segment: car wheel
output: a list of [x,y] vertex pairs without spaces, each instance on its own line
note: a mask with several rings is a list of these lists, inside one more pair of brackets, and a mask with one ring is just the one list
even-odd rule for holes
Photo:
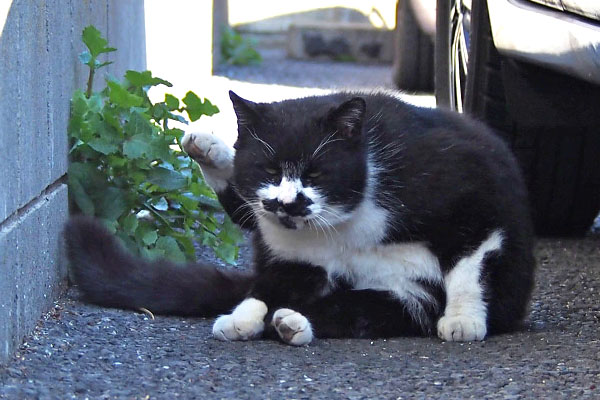
[[397,87],[403,90],[414,91],[433,91],[433,83],[434,79],[433,72],[434,48],[432,38],[420,29],[410,3],[410,0],[399,0],[397,4],[396,15],[395,46],[393,69],[393,80]]
[[571,108],[573,104],[589,104],[578,109],[592,109],[590,102],[597,104],[598,91],[589,89],[590,85],[538,67],[534,67],[500,56],[493,43],[486,0],[438,0],[435,51],[435,93],[438,106],[445,106],[484,121],[508,142],[519,162],[528,186],[533,217],[537,233],[543,235],[581,235],[588,230],[600,208],[600,158],[595,150],[600,150],[600,136],[597,132],[594,111],[581,116]]

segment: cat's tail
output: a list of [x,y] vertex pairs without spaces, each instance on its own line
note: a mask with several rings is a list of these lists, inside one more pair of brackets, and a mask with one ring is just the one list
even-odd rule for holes
[[253,280],[252,274],[239,271],[219,269],[213,265],[203,264],[178,265],[164,260],[149,262],[133,256],[98,222],[88,217],[75,217],[68,222],[65,229],[67,252],[72,271],[72,277],[83,295],[85,300],[102,306],[131,309],[146,309],[154,313],[161,314],[192,316],[213,316],[230,311],[236,305],[243,300]]

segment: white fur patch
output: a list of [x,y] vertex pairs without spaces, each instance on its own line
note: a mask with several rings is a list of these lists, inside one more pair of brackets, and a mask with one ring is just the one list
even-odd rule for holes
[[252,298],[248,298],[238,305],[231,314],[219,316],[213,325],[213,336],[217,339],[226,341],[249,340],[260,337],[264,329],[264,319],[267,313],[268,309],[265,303],[259,300]]
[[280,337],[284,342],[292,345],[301,346],[310,343],[313,338],[312,327],[306,317],[299,313],[287,308],[283,308],[277,310],[273,315],[272,324]]
[[213,188],[217,193],[226,189],[228,185],[228,181],[233,174],[233,160],[235,153],[234,149],[225,144],[221,139],[214,135],[209,133],[199,133],[186,133],[182,140],[182,146],[189,156],[197,162],[201,167],[207,184]]
[[481,271],[485,255],[489,252],[501,249],[503,238],[501,231],[496,230],[471,254],[459,260],[453,269],[449,271],[444,278],[447,300],[446,308],[443,316],[438,322],[438,336],[442,339],[448,341],[460,341],[483,340],[487,332],[486,324],[487,316],[487,307],[483,298],[483,289],[480,283]]
[[286,229],[276,222],[266,218],[258,218],[259,227],[266,243],[275,257],[285,260],[306,262],[325,268],[331,280],[339,276],[345,277],[358,289],[373,289],[389,291],[406,302],[415,317],[420,317],[422,301],[434,301],[416,280],[423,280],[433,282],[442,282],[442,275],[437,257],[422,243],[380,244],[386,233],[388,213],[367,199],[351,214],[345,220],[331,227],[325,227],[321,230],[308,228],[297,230]]
[[302,182],[298,179],[290,179],[284,176],[281,180],[280,184],[278,185],[269,184],[261,188],[256,192],[260,200],[277,200],[284,204],[289,204],[294,202],[298,194],[303,191],[303,187]]

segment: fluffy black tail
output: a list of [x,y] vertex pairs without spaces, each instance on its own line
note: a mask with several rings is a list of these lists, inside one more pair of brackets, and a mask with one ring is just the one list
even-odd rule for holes
[[66,224],[65,235],[68,255],[72,271],[72,276],[84,296],[85,300],[102,306],[131,309],[145,308],[154,313],[187,316],[212,316],[229,311],[243,299],[248,291],[253,279],[251,274],[238,271],[222,270],[212,265],[202,264],[179,265],[163,260],[149,262],[132,256],[99,222],[87,217],[75,217]]

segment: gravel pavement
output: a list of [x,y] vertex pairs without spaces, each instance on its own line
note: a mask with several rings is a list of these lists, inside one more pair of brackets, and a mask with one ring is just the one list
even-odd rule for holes
[[[71,289],[40,322],[34,333],[28,337],[9,366],[0,370],[0,398],[5,399],[156,399],[188,398],[233,399],[316,399],[493,398],[515,399],[526,398],[600,398],[600,249],[600,234],[577,240],[540,240],[536,252],[539,268],[530,317],[524,331],[490,338],[481,343],[445,343],[435,338],[401,338],[382,340],[317,340],[308,346],[297,348],[270,341],[236,342],[222,343],[211,338],[211,320],[156,316],[155,320],[142,313],[100,308],[78,302],[76,289]],[[364,81],[369,86],[389,86],[390,68],[283,61],[252,68],[228,67],[221,72],[223,80],[252,81],[256,83],[275,83],[301,87],[331,87]],[[250,250],[243,248],[241,264],[247,263]],[[327,76],[326,84],[319,83],[323,76]]]

